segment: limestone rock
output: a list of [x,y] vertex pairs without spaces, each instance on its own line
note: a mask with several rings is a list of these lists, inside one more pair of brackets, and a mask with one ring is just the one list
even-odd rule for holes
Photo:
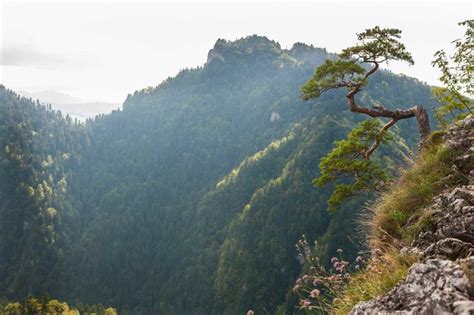
[[471,257],[457,262],[441,259],[429,259],[424,262],[414,264],[409,270],[407,278],[388,293],[371,301],[359,303],[352,309],[351,314],[357,315],[362,314],[468,314],[474,307],[472,299],[472,280],[466,272],[462,265],[468,265],[471,269],[474,265],[474,257]]
[[[452,191],[437,196],[428,208],[433,211],[431,218],[432,223],[430,228],[425,229],[414,241],[411,245],[424,257],[440,256],[442,257],[454,259],[467,256],[474,251],[474,185],[468,185],[454,188]],[[452,249],[448,249],[449,245],[453,245]],[[458,255],[452,255],[458,252]]]

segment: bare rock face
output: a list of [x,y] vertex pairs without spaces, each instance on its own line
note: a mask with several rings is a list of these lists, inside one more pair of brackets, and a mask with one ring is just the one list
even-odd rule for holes
[[430,204],[424,209],[430,213],[429,222],[415,239],[409,247],[402,250],[418,254],[422,261],[413,265],[408,272],[408,276],[392,290],[384,295],[366,302],[359,303],[352,310],[350,314],[474,314],[474,116],[470,115],[448,130],[444,137],[446,147],[455,153],[452,175],[447,180],[455,180],[456,184],[434,198]]
[[470,279],[470,275],[468,270],[474,270],[474,256],[457,262],[440,259],[429,259],[422,263],[416,263],[409,270],[407,278],[385,295],[367,302],[360,303],[354,307],[351,313],[355,315],[366,314],[473,314],[469,312],[474,312],[474,302],[472,301],[473,279]]
[[423,257],[440,257],[452,259],[467,257],[474,252],[474,185],[469,185],[454,188],[452,191],[440,195],[436,197],[428,208],[433,211],[431,218],[432,223],[430,228],[422,232],[412,243],[412,247]]
[[411,245],[413,251],[418,253],[422,258],[435,257],[453,259],[468,257],[474,253],[474,180],[473,172],[474,166],[474,116],[470,115],[453,126],[447,131],[444,137],[445,141],[445,146],[455,152],[455,158],[452,166],[453,176],[468,184],[460,184],[434,198],[432,202],[426,209],[434,212],[430,218],[432,222],[431,227],[421,232]]

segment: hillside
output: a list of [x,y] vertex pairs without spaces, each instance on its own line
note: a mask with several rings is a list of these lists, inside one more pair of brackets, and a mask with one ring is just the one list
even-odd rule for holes
[[[341,93],[330,93],[311,103],[300,100],[299,88],[313,73],[316,66],[333,55],[322,49],[299,43],[287,50],[265,37],[252,36],[231,42],[218,39],[203,67],[185,70],[156,87],[135,92],[127,97],[122,109],[79,124],[46,107],[16,95],[2,86],[0,93],[0,217],[2,224],[0,245],[0,297],[17,300],[29,295],[48,294],[69,303],[105,304],[136,314],[164,313],[233,314],[245,312],[250,308],[260,312],[274,313],[278,305],[293,310],[293,300],[286,297],[302,267],[296,256],[294,245],[302,235],[321,241],[322,257],[330,257],[340,246],[352,258],[361,246],[356,230],[357,210],[371,196],[361,196],[346,202],[336,214],[328,214],[326,202],[331,189],[315,189],[311,182],[318,174],[318,160],[329,151],[334,141],[343,137],[359,118],[345,111],[347,98]],[[367,104],[380,102],[388,107],[421,104],[428,108],[435,106],[429,87],[416,80],[384,71],[376,75],[361,96]],[[415,122],[401,122],[395,131],[400,136],[395,146],[382,148],[392,169],[410,155],[418,140]]]
[[333,311],[337,314],[397,313],[404,314],[471,314],[474,310],[473,278],[474,262],[472,255],[474,251],[474,219],[473,152],[474,117],[470,116],[454,124],[446,131],[433,133],[429,144],[424,148],[415,164],[401,175],[400,180],[378,199],[371,208],[373,213],[369,222],[371,232],[367,235],[372,254],[367,269],[352,276],[347,287],[336,302]]

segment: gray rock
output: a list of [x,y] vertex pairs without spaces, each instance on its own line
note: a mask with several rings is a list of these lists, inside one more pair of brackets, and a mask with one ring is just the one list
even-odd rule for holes
[[440,257],[454,259],[466,257],[474,252],[474,185],[467,185],[465,186],[457,187],[446,193],[437,196],[428,207],[433,213],[430,219],[432,223],[427,227],[416,237],[411,246],[423,257]]
[[470,293],[472,289],[472,281],[463,269],[461,265],[465,265],[474,266],[474,257],[471,257],[457,262],[441,259],[429,259],[424,262],[414,264],[409,270],[407,278],[385,295],[366,302],[359,303],[352,309],[351,314],[357,315],[366,314],[468,314],[473,307],[472,300]]

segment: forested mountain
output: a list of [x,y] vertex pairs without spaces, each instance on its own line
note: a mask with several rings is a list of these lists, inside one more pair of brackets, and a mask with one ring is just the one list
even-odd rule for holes
[[[128,96],[120,110],[79,123],[2,87],[0,94],[0,296],[19,300],[29,294],[48,294],[73,304],[80,302],[110,305],[133,314],[240,314],[251,308],[260,312],[295,311],[289,289],[302,267],[296,256],[295,243],[304,233],[309,240],[319,240],[323,257],[333,254],[337,248],[343,248],[348,256],[354,256],[360,246],[354,222],[367,195],[347,201],[336,214],[328,213],[326,202],[331,190],[315,188],[311,181],[317,176],[319,159],[329,151],[334,141],[343,137],[359,118],[345,112],[346,98],[342,92],[327,93],[316,102],[302,102],[299,87],[311,77],[317,65],[334,56],[321,49],[299,43],[287,50],[265,37],[253,36],[232,42],[218,39],[203,67],[185,70],[154,88],[147,88]],[[376,75],[360,98],[367,104],[383,103],[386,107],[435,106],[429,87],[412,78],[382,72]],[[401,137],[395,146],[383,148],[383,155],[394,168],[416,147],[417,128],[414,122],[401,122],[396,131]]]

